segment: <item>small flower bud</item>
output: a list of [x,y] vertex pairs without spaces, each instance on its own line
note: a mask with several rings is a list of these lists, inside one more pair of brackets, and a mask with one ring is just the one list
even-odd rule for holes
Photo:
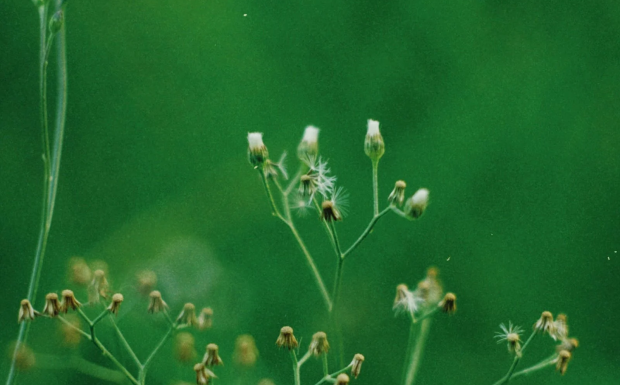
[[198,320],[198,325],[197,325],[199,330],[204,330],[209,329],[212,327],[213,319],[213,310],[209,307],[207,308],[203,308],[200,313],[197,320]]
[[534,328],[537,332],[543,333],[547,333],[552,336],[555,330],[552,313],[548,311],[544,311],[542,314],[540,319],[535,323]]
[[94,272],[94,276],[92,281],[88,288],[89,304],[95,304],[100,302],[100,296],[104,298],[108,298],[108,289],[109,285],[105,275],[105,272],[101,269],[99,269]]
[[249,367],[253,366],[256,362],[259,354],[254,338],[250,335],[242,335],[237,337],[235,345],[235,350],[234,354],[235,362],[240,365],[245,367]]
[[508,343],[508,352],[516,354],[519,358],[521,355],[521,346],[520,342],[521,342],[519,334],[515,333],[511,333],[506,336],[506,339]]
[[154,289],[157,283],[157,276],[155,272],[150,270],[145,270],[137,273],[137,279],[138,289],[139,293],[146,296]]
[[350,380],[348,375],[344,373],[342,373],[338,375],[336,379],[336,385],[345,385],[349,384]]
[[208,385],[210,379],[212,378],[216,378],[215,374],[206,368],[204,364],[200,363],[198,363],[194,365],[194,370],[196,373],[197,380],[196,378],[197,385]]
[[327,354],[329,350],[330,346],[328,342],[326,337],[326,333],[322,332],[318,332],[313,335],[312,340],[310,344],[309,349],[313,354],[314,356],[318,357],[323,354]]
[[342,215],[336,207],[331,200],[326,200],[322,202],[322,209],[321,218],[327,222],[336,221],[342,221]]
[[309,126],[305,128],[303,137],[299,145],[297,150],[299,159],[303,160],[312,157],[316,157],[318,154],[318,141],[319,129],[313,126]]
[[456,305],[456,298],[455,294],[451,293],[446,293],[443,300],[441,301],[439,305],[444,313],[453,314],[455,313],[457,308]]
[[206,346],[206,352],[203,358],[202,363],[207,367],[211,367],[223,365],[223,362],[218,353],[219,349],[218,345],[211,343]]
[[568,330],[567,317],[565,314],[558,314],[555,321],[554,322],[554,332],[551,336],[555,339],[559,339],[561,340],[567,338],[568,334]]
[[196,316],[195,305],[191,303],[186,303],[183,309],[179,315],[177,319],[179,323],[188,325],[189,326],[198,326],[198,321]]
[[61,306],[60,302],[56,293],[47,293],[46,298],[45,307],[44,305],[43,313],[52,318],[57,316],[60,312]]
[[298,191],[300,196],[305,197],[312,197],[317,190],[317,186],[316,181],[309,175],[305,174],[300,177],[300,186]]
[[570,352],[566,350],[563,350],[559,352],[556,365],[556,370],[560,372],[561,375],[564,375],[567,369],[567,366],[572,356]]
[[406,184],[404,181],[400,180],[395,183],[395,185],[394,189],[391,193],[388,198],[388,202],[389,201],[391,205],[396,205],[400,206],[404,202],[405,194]]
[[23,299],[20,304],[20,308],[18,314],[18,323],[34,320],[36,316],[39,316],[39,314],[33,307],[28,299]]
[[283,347],[289,350],[297,349],[298,345],[298,342],[293,334],[293,330],[290,326],[286,326],[281,328],[280,334],[276,342],[276,345],[281,348]]
[[256,168],[264,164],[268,157],[268,151],[262,140],[262,133],[255,132],[248,134],[248,141],[249,145],[248,152],[248,157],[251,164]]
[[55,13],[54,14],[50,20],[49,25],[49,30],[51,34],[55,34],[59,32],[61,29],[63,25],[64,21],[64,14],[62,10],[60,10]]
[[110,305],[108,306],[107,310],[111,312],[112,314],[117,315],[120,308],[120,306],[124,299],[123,295],[119,293],[117,293],[112,296],[112,301]]
[[164,311],[169,308],[168,307],[168,306],[162,298],[161,294],[159,291],[155,290],[149,294],[150,300],[148,308],[148,312],[151,313],[158,313]]
[[378,161],[383,155],[385,151],[384,142],[381,134],[379,130],[379,122],[372,120],[368,120],[368,127],[366,136],[364,149],[367,156],[368,156],[374,161]]
[[353,361],[351,363],[351,375],[357,379],[360,373],[362,365],[365,359],[363,355],[358,353],[359,354],[355,354]]
[[75,310],[81,306],[81,304],[76,298],[72,290],[63,290],[61,294],[62,296],[61,308],[61,312],[65,313],[66,314],[67,313],[69,309]]
[[181,332],[176,335],[175,340],[175,357],[181,362],[187,363],[194,359],[196,355],[195,346],[195,341],[194,336],[190,333],[185,332]]
[[426,188],[421,188],[410,198],[406,202],[404,211],[406,215],[407,215],[413,219],[419,218],[424,212],[428,204],[429,192]]
[[91,280],[91,270],[86,263],[83,258],[73,257],[69,263],[69,271],[70,279],[73,283],[81,286],[85,286],[89,284]]

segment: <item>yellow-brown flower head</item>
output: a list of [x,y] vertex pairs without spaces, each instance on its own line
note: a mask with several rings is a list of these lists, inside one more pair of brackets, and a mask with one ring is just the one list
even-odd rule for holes
[[336,379],[336,385],[345,385],[349,384],[350,380],[349,376],[347,374],[343,373],[342,373],[338,375]]
[[362,365],[365,359],[363,355],[358,353],[359,354],[355,354],[353,361],[351,363],[351,375],[357,379],[360,373]]
[[202,363],[207,367],[211,367],[223,365],[223,362],[219,355],[219,347],[215,344],[211,343],[206,346],[206,352],[203,358]]
[[117,315],[120,308],[120,306],[124,299],[123,295],[121,293],[117,293],[112,296],[112,301],[108,307],[107,309],[109,310],[112,314]]
[[342,216],[340,212],[331,200],[326,200],[322,202],[322,207],[321,218],[327,222],[336,221],[342,221]]
[[254,339],[251,335],[247,334],[238,336],[235,343],[235,347],[234,358],[236,363],[242,366],[249,367],[253,366],[256,363],[259,353]]
[[318,332],[314,334],[311,342],[309,348],[313,355],[317,357],[328,353],[330,346],[326,337],[326,333],[322,332]]
[[543,333],[547,333],[553,337],[555,330],[555,326],[553,320],[553,314],[548,311],[544,311],[538,321],[535,323],[534,328],[537,332]]
[[564,314],[558,314],[554,323],[554,332],[552,336],[555,339],[559,339],[561,340],[567,338],[569,330],[567,322],[567,316]]
[[83,258],[77,257],[72,257],[69,262],[69,274],[71,282],[80,286],[85,286],[89,284],[91,280],[91,270],[88,265]]
[[440,302],[440,306],[442,309],[443,313],[453,314],[455,313],[457,309],[456,302],[456,297],[454,293],[453,293],[448,292],[444,297],[444,299]]
[[151,270],[143,270],[138,273],[136,277],[137,279],[137,288],[139,293],[145,296],[149,294],[155,287],[157,283],[157,276],[155,272]]
[[204,330],[209,329],[212,327],[213,319],[213,310],[209,307],[202,309],[198,317],[198,329],[200,330]]
[[560,372],[561,375],[564,375],[567,369],[567,366],[572,356],[570,352],[566,350],[561,350],[558,355],[557,361],[556,364],[556,370]]
[[177,320],[180,324],[184,324],[190,326],[198,326],[198,321],[196,316],[195,305],[191,303],[185,303],[184,307]]
[[196,373],[196,381],[197,385],[208,385],[210,381],[211,378],[216,378],[216,377],[213,372],[206,368],[204,364],[200,363],[198,363],[194,365],[194,370]]
[[164,311],[168,309],[168,306],[162,298],[162,296],[160,292],[156,290],[154,290],[149,294],[150,300],[148,308],[148,312],[151,313],[158,313]]
[[520,357],[521,355],[521,346],[520,341],[521,343],[520,336],[516,333],[512,333],[507,335],[508,348],[509,352],[514,353],[518,356]]
[[32,306],[29,300],[27,299],[23,299],[20,304],[20,308],[18,314],[18,323],[34,320],[36,316],[40,315],[39,314]]
[[395,183],[395,186],[393,191],[392,191],[388,197],[388,200],[391,205],[400,206],[404,202],[405,196],[406,183],[404,181],[400,180]]
[[281,348],[283,347],[289,350],[297,349],[298,345],[298,342],[293,334],[293,330],[290,326],[286,326],[281,328],[280,334],[276,342],[276,345]]
[[61,312],[65,313],[66,314],[67,313],[69,309],[75,310],[81,306],[81,304],[76,298],[72,290],[63,290],[61,294],[62,296],[61,308]]
[[44,308],[43,313],[50,317],[55,317],[60,313],[61,307],[60,302],[56,293],[48,293],[46,296],[46,300]]
[[195,346],[195,341],[194,337],[191,333],[185,332],[180,332],[175,337],[175,357],[181,362],[187,363],[194,359],[196,355]]

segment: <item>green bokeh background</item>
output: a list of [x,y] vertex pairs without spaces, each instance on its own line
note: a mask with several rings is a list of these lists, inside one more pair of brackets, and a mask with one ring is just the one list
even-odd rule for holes
[[[620,373],[618,346],[620,215],[620,4],[616,1],[266,1],[69,1],[66,17],[69,70],[68,118],[57,203],[37,306],[42,304],[43,293],[67,287],[67,263],[71,255],[108,262],[112,286],[127,298],[118,322],[143,357],[163,332],[162,324],[144,314],[145,301],[134,293],[136,271],[151,267],[160,275],[158,287],[174,310],[187,301],[215,308],[215,328],[195,336],[199,353],[207,342],[219,343],[226,366],[218,371],[222,384],[252,384],[267,376],[279,384],[293,383],[288,356],[273,345],[281,325],[291,325],[306,346],[313,332],[329,327],[321,299],[292,237],[270,213],[259,179],[246,160],[247,131],[261,131],[273,157],[285,150],[293,154],[306,124],[321,127],[320,147],[340,182],[350,193],[350,214],[338,228],[342,241],[348,246],[365,227],[372,211],[370,162],[363,152],[366,118],[380,119],[387,150],[380,166],[380,194],[384,200],[396,179],[406,179],[410,192],[422,185],[430,189],[432,202],[422,220],[411,223],[389,215],[346,264],[342,302],[346,358],[359,351],[367,357],[358,384],[398,384],[408,325],[390,311],[396,284],[416,284],[430,264],[440,268],[445,287],[459,295],[457,316],[436,318],[419,377],[419,384],[491,384],[506,372],[511,358],[492,338],[500,323],[510,321],[529,328],[543,310],[568,313],[572,334],[582,342],[564,378],[550,370],[514,383],[543,384],[616,384]],[[0,49],[0,250],[2,379],[8,370],[5,349],[17,334],[16,306],[26,293],[39,226],[41,184],[40,137],[38,106],[38,16],[29,0],[0,1]],[[36,353],[63,358],[76,354],[109,367],[108,362],[83,340],[78,352],[61,345],[54,322],[39,320],[32,327],[30,342]],[[311,215],[298,225],[330,285],[335,262],[317,221]],[[178,380],[193,382],[192,367],[176,364],[170,343],[157,359],[148,383],[168,385]],[[100,383],[71,369],[41,367],[20,375],[18,383]],[[245,332],[255,336],[261,357],[254,371],[242,372],[232,362],[234,339]],[[551,342],[540,338],[526,364],[551,353]],[[310,363],[302,376],[305,383],[314,384],[320,376],[320,364]],[[112,333],[102,333],[116,350]]]

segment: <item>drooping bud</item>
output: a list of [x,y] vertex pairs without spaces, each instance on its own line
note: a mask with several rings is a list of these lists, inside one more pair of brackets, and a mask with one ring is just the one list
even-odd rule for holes
[[521,346],[520,342],[521,342],[519,334],[515,333],[511,333],[506,336],[506,339],[508,343],[508,351],[515,354],[519,357],[521,357]]
[[211,343],[206,346],[206,352],[203,358],[202,363],[207,367],[211,367],[223,365],[223,362],[219,355],[219,347],[215,344]]
[[305,174],[300,177],[299,195],[303,197],[312,197],[317,190],[317,186],[316,181],[309,175]]
[[414,219],[419,218],[424,212],[428,204],[429,196],[429,192],[426,188],[421,188],[410,198],[406,202],[404,210],[405,214]]
[[64,21],[64,14],[62,10],[58,10],[60,11],[55,12],[51,19],[50,18],[49,26],[49,30],[51,34],[55,34],[59,32],[61,29],[63,25]]
[[276,345],[281,348],[283,347],[289,350],[297,349],[298,345],[298,342],[293,334],[293,330],[290,326],[286,326],[281,328],[280,334],[276,342]]
[[123,295],[119,293],[117,293],[112,296],[112,301],[110,305],[108,306],[107,310],[111,313],[115,315],[117,315],[120,308],[120,306],[124,299]]
[[303,137],[299,145],[297,150],[299,159],[303,160],[308,159],[311,157],[316,157],[318,154],[318,141],[319,129],[313,126],[309,126],[305,128]]
[[338,375],[336,379],[336,385],[345,385],[349,384],[350,380],[349,376],[347,374],[343,373],[342,373]]
[[198,326],[198,321],[196,316],[195,305],[191,303],[186,303],[183,309],[176,320],[181,324],[184,324],[190,326]]
[[209,329],[212,327],[213,319],[213,310],[209,307],[202,309],[198,317],[198,325],[197,325],[199,330],[204,330]]
[[137,275],[137,279],[138,291],[143,295],[148,295],[155,287],[157,283],[157,276],[155,272],[150,270],[142,270]]
[[326,333],[322,332],[318,332],[313,335],[312,340],[310,344],[309,349],[313,354],[314,356],[318,357],[323,354],[327,354],[329,350],[330,346],[328,342],[326,337]]
[[560,351],[565,350],[571,352],[575,350],[579,345],[579,341],[575,338],[566,338],[564,339],[563,339],[561,344],[556,347],[556,351],[559,353]]
[[63,290],[62,293],[61,311],[62,312],[66,314],[67,313],[69,309],[75,310],[81,306],[81,304],[76,298],[72,290]]
[[388,201],[389,201],[391,205],[396,205],[400,206],[404,202],[405,194],[406,184],[404,181],[400,180],[395,183],[395,185],[394,190],[389,194]]
[[28,299],[23,299],[20,304],[20,308],[18,314],[18,323],[30,321],[34,320],[36,316],[40,315],[39,314],[33,307]]
[[353,361],[351,363],[351,375],[357,379],[360,373],[362,365],[365,359],[363,355],[358,353],[359,354],[355,354]]
[[169,308],[168,307],[168,306],[162,298],[161,294],[159,291],[155,290],[149,294],[150,300],[148,308],[148,312],[151,313],[158,313],[164,311]]
[[342,221],[342,215],[331,200],[326,200],[322,202],[322,207],[321,218],[327,222],[336,221]]
[[249,367],[253,366],[256,362],[259,354],[254,338],[250,335],[246,334],[240,336],[236,338],[234,357],[236,363],[240,365],[245,367]]
[[370,157],[373,162],[378,161],[383,155],[385,151],[384,143],[383,138],[379,130],[379,122],[374,120],[368,120],[367,132],[365,140],[365,144],[364,148],[366,155]]
[[540,319],[535,323],[534,328],[538,332],[543,333],[547,333],[552,336],[553,336],[555,329],[555,325],[554,325],[552,313],[548,311],[544,311],[542,314]]
[[561,375],[564,375],[567,369],[567,366],[572,356],[570,352],[566,350],[563,350],[559,352],[557,361],[556,366],[556,370],[559,371]]
[[554,328],[555,330],[552,336],[555,339],[560,339],[560,340],[564,339],[568,337],[568,331],[567,316],[564,314],[558,314],[554,323]]
[[198,363],[194,365],[194,370],[196,373],[196,378],[197,385],[208,385],[210,381],[211,378],[216,378],[215,374],[205,367],[205,365],[201,363]]
[[109,285],[105,275],[105,272],[101,269],[99,269],[94,272],[94,276],[92,281],[88,288],[89,304],[95,304],[100,302],[100,296],[104,298],[108,298],[108,289]]
[[456,298],[455,294],[451,293],[446,293],[443,300],[441,301],[439,305],[444,313],[450,314],[454,314],[455,313],[457,308],[456,305]]
[[55,317],[60,313],[61,307],[60,302],[56,293],[48,293],[46,296],[46,300],[44,308],[43,313],[50,317]]
[[264,144],[262,138],[263,134],[258,132],[248,133],[248,141],[249,145],[248,150],[248,157],[251,164],[256,168],[264,164],[264,163],[268,158],[268,152],[267,148]]

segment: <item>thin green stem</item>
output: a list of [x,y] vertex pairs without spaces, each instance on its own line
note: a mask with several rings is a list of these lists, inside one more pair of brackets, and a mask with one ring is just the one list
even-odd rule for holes
[[408,220],[412,220],[413,219],[408,216],[401,210],[397,207],[392,205],[391,204],[389,208],[396,214]]
[[264,171],[262,167],[259,167],[258,169],[270,204],[272,212],[272,215],[276,216],[283,220],[283,221],[287,221],[286,220],[280,213],[279,209],[278,209],[276,204],[267,179],[265,175]]
[[289,183],[289,184],[284,192],[284,195],[288,196],[292,192],[295,187],[297,183],[297,182],[301,176],[302,170],[301,172],[301,168],[291,180]]
[[109,317],[115,330],[117,334],[123,345],[134,361],[139,368],[141,368],[142,364],[124,336],[113,317]]
[[[337,257],[340,257],[340,254],[337,248],[335,243],[334,236],[327,222],[323,220],[321,220],[322,225],[325,230],[327,234],[333,249],[336,254]],[[321,207],[316,198],[317,197],[313,197],[312,200],[318,213],[319,213],[320,216],[321,211]]]
[[494,385],[498,385],[508,383],[511,379],[522,357],[522,355],[526,348],[536,335],[536,330],[534,330],[522,347],[519,353],[514,355],[515,357],[506,375],[496,382]]
[[339,240],[336,230],[335,223],[331,220],[327,222],[333,236],[335,251],[336,249],[336,253],[342,260],[343,256]]
[[553,365],[557,362],[557,355],[554,354],[550,357],[534,365],[520,371],[514,373],[511,378],[512,379],[522,376],[528,375],[539,370],[546,368]]
[[125,375],[132,383],[136,385],[141,385],[136,378],[117,360],[105,347],[94,335],[94,327],[92,328],[93,332],[91,334],[92,338],[92,342],[101,350],[102,354],[110,359]]
[[310,358],[312,354],[310,350],[308,350],[301,359],[298,360],[298,366],[300,367]]
[[431,319],[427,318],[421,322],[420,331],[417,339],[410,359],[408,365],[407,373],[405,379],[405,385],[411,385],[414,383],[416,374],[421,362],[422,355],[424,350],[425,344],[430,328],[431,323]]
[[151,353],[142,366],[142,371],[146,372],[146,370],[153,359],[159,350],[160,350],[176,328],[172,327],[170,327],[170,328]]
[[347,372],[352,366],[352,364],[350,364],[345,367],[337,371],[328,375],[323,378],[318,382],[314,385],[320,385],[331,380],[336,377],[340,374]]
[[413,320],[413,324],[418,323],[423,320],[433,315],[440,310],[439,306],[436,306],[431,310],[427,312],[421,316]]
[[62,316],[59,315],[58,318],[59,319],[64,323],[70,327],[78,332],[89,340],[91,340],[91,338],[90,334],[87,333],[81,329],[72,324],[72,323]]
[[382,211],[375,215],[371,220],[367,227],[357,240],[342,254],[343,258],[349,255],[352,251],[356,249],[359,245],[371,232],[379,219],[390,211],[392,206],[388,206]]
[[379,213],[379,207],[378,184],[378,164],[379,160],[374,160],[372,161],[373,183],[373,198],[374,203],[373,208],[373,215],[376,217]]
[[329,371],[328,360],[327,354],[323,354],[322,357],[323,374],[324,376],[328,376],[329,375]]
[[290,350],[291,357],[293,368],[295,385],[300,385],[300,366],[299,366],[295,350],[293,349],[294,350]]
[[98,323],[106,316],[109,314],[109,310],[105,309],[93,320],[91,326],[95,326]]

